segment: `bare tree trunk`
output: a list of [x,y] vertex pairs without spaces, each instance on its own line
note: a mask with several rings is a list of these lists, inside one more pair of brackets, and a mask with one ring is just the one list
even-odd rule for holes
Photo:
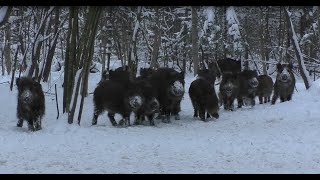
[[304,61],[301,50],[299,46],[299,45],[295,31],[290,17],[291,12],[290,14],[288,7],[287,9],[286,7],[286,11],[285,16],[286,14],[288,24],[291,29],[291,31],[289,31],[293,42],[294,42],[294,47],[297,59],[298,59],[299,69],[300,73],[305,85],[306,89],[309,89],[312,83],[312,82],[309,77],[305,66]]
[[3,77],[5,73],[4,60],[4,54],[2,51],[1,56],[1,61],[2,59],[1,64],[1,68],[2,66],[1,70],[2,68],[2,75]]
[[73,123],[73,120],[76,107],[79,91],[82,78],[83,70],[83,68],[79,69],[76,73],[75,79],[76,83],[74,94],[69,95],[71,96],[70,99],[73,97],[73,101],[71,102],[70,103],[71,107],[72,106],[68,112],[68,123],[71,124]]
[[[102,30],[102,37],[100,47],[100,54],[102,55],[100,55],[102,67],[101,65],[101,80],[104,76],[105,67],[106,63],[107,43],[109,37],[106,31],[108,30]],[[108,17],[104,17],[102,21],[100,22],[107,25],[106,26],[108,25],[107,20],[104,20]],[[104,15],[105,13],[106,15],[110,12],[108,11],[104,11]]]
[[12,10],[12,6],[3,6],[0,8],[1,12],[4,12],[5,14],[3,18],[2,17],[2,21],[0,21],[0,27],[7,23],[8,20],[10,16]]
[[76,49],[77,37],[76,37],[78,29],[78,7],[70,7],[69,20],[69,27],[66,44],[65,62],[64,79],[63,103],[63,113],[68,112],[69,112],[72,93],[74,81],[75,72],[74,71],[74,66],[78,66],[75,63],[77,62],[76,57]]
[[55,10],[55,19],[54,34],[54,38],[52,43],[49,48],[46,62],[42,77],[43,78],[43,82],[47,82],[51,69],[52,62],[54,54],[56,47],[57,42],[59,34],[59,30],[58,30],[60,22],[59,21],[59,9],[58,6]]
[[285,27],[283,26],[282,25],[282,20],[283,22],[282,18],[283,20],[282,15],[283,7],[280,6],[280,10],[279,14],[280,12],[279,18],[280,16],[279,23],[279,32],[278,39],[279,37],[278,43],[279,41],[278,47],[279,45],[278,49],[279,47],[279,61],[277,62],[281,63],[283,58],[282,53],[283,55],[283,48],[282,48],[284,45],[285,29],[284,31]]
[[245,52],[244,59],[245,59],[244,63],[244,67],[245,69],[249,69],[249,63],[248,59],[249,57],[249,48],[247,44],[245,47]]
[[159,64],[157,60],[159,51],[159,49],[161,42],[161,31],[160,27],[159,12],[159,7],[155,7],[156,13],[156,25],[157,27],[155,29],[155,40],[153,46],[153,50],[151,56],[151,62],[150,67],[153,68],[158,68],[159,66]]
[[81,95],[81,101],[78,118],[78,123],[80,124],[82,110],[83,108],[84,97],[87,95],[87,88],[89,72],[90,64],[92,60],[94,47],[94,42],[96,34],[98,22],[100,17],[102,8],[100,7],[89,7],[89,11],[86,16],[85,21],[85,25],[84,30],[81,37],[81,44],[77,50],[77,52],[82,54],[77,55],[80,57],[80,65],[81,69],[77,72],[76,78],[77,82],[76,88],[71,98],[73,98],[72,107],[70,112],[69,110],[68,118],[68,122],[69,124],[73,123],[73,120],[77,102],[79,90],[80,90],[80,83],[82,84]]
[[5,29],[5,39],[4,50],[3,54],[4,52],[4,57],[6,69],[8,76],[11,72],[11,68],[12,64],[11,57],[11,36],[10,23],[8,23]]
[[226,46],[226,45],[228,42],[228,36],[227,38],[228,32],[228,23],[226,19],[227,9],[228,8],[224,6],[223,9],[223,22],[222,20],[223,24],[223,42],[222,46],[223,50],[223,58],[227,58],[228,50]]
[[260,23],[261,21],[260,28],[260,35],[261,33],[260,40],[261,38],[260,43],[260,50],[261,58],[263,62],[262,64],[263,66],[263,74],[267,75],[266,60],[266,56],[267,52],[266,47],[266,33],[264,29],[265,29],[263,19],[264,19],[263,15],[264,17],[264,11],[263,7],[260,7],[260,10],[259,15],[261,20]]
[[31,60],[32,62],[31,66],[28,72],[27,71],[27,76],[30,77],[38,77],[39,73],[38,60],[39,62],[41,48],[43,43],[43,39],[40,39],[40,37],[44,38],[44,32],[46,23],[50,14],[53,12],[54,8],[50,8],[49,10],[43,10],[43,15],[41,16],[41,20],[38,25],[39,27],[36,33],[32,46]]
[[16,70],[17,64],[17,57],[19,50],[19,49],[21,46],[22,45],[18,45],[18,47],[17,47],[14,59],[14,63],[13,68],[11,79],[10,89],[12,92],[14,82],[14,78]]
[[194,66],[194,76],[198,73],[199,65],[199,55],[198,57],[199,47],[198,30],[198,16],[197,14],[198,8],[193,6],[192,9],[192,43],[192,59]]
[[[291,37],[290,36],[290,28],[291,28],[289,23],[287,18],[286,28],[287,32],[286,36],[287,40],[286,49],[286,55],[285,60],[286,62],[290,62],[290,56],[289,52],[290,44]],[[286,17],[287,13],[287,12],[284,13]]]
[[268,75],[267,70],[268,65],[267,64],[269,61],[269,45],[270,47],[272,43],[268,44],[268,42],[271,42],[270,38],[269,29],[269,15],[270,9],[271,8],[267,7],[266,18],[265,16],[266,20],[265,18],[266,24],[265,39],[265,45],[264,49],[265,55],[265,66],[263,70],[264,74]]
[[90,7],[89,12],[89,21],[90,25],[87,33],[85,34],[89,36],[87,45],[88,49],[87,56],[81,56],[86,58],[87,59],[83,59],[84,65],[84,69],[82,76],[83,81],[82,82],[82,86],[81,99],[78,117],[78,124],[80,125],[81,118],[84,102],[84,97],[86,97],[88,93],[87,92],[88,86],[88,82],[90,63],[92,62],[92,58],[94,53],[94,44],[95,38],[97,31],[98,24],[102,9],[101,7]]

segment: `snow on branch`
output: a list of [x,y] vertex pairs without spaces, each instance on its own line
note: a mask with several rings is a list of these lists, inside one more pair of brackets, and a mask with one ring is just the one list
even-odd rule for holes
[[241,35],[240,37],[239,22],[236,15],[233,7],[232,6],[228,8],[226,13],[226,17],[229,27],[228,31],[229,35],[231,35],[232,36],[234,40],[236,40],[240,39]]
[[7,13],[8,7],[8,6],[4,6],[0,8],[0,25],[4,20]]
[[298,61],[300,68],[300,69],[304,72],[300,75],[305,76],[304,80],[306,80],[305,84],[307,90],[310,87],[312,82],[309,76],[307,75],[309,74],[304,63],[303,55],[299,46],[299,44],[296,33],[295,32],[293,24],[291,19],[290,16],[291,14],[287,7],[286,9],[287,15],[288,20],[290,24],[292,35],[292,39],[294,43],[296,53]]
[[2,6],[0,9],[0,26],[2,26],[7,20],[8,19],[12,8],[10,8],[7,6]]

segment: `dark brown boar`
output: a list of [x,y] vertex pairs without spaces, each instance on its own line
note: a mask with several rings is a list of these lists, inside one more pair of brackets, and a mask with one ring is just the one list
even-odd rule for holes
[[272,93],[273,87],[273,81],[271,77],[267,75],[259,75],[258,78],[259,83],[256,95],[259,97],[259,103],[261,104],[265,103],[270,102],[270,98]]
[[234,111],[234,102],[235,98],[237,98],[239,91],[239,83],[237,74],[234,74],[230,72],[227,72],[223,73],[221,82],[219,88],[219,94],[220,102],[222,102],[225,110],[229,110]]
[[18,121],[17,126],[22,128],[23,124],[23,120],[26,120],[28,123],[28,130],[32,131],[36,131],[41,129],[41,120],[45,113],[45,99],[41,84],[37,82],[33,79],[26,77],[16,78],[16,83],[18,90],[18,94],[17,113]]
[[220,78],[223,73],[227,72],[231,72],[235,74],[241,72],[241,62],[242,61],[229,58],[225,58],[227,59],[221,59],[216,62],[213,62],[209,63],[209,69],[215,72],[215,76],[218,78]]
[[282,102],[289,101],[292,99],[293,91],[294,93],[295,81],[296,83],[295,77],[293,73],[293,66],[291,63],[287,64],[282,64],[278,63],[277,66],[277,73],[276,80],[274,84],[274,91],[272,99],[271,104],[275,104],[275,103],[279,96],[280,98],[281,103]]
[[183,97],[185,91],[184,88],[184,72],[180,72],[180,73],[175,70],[171,68],[159,68],[150,76],[150,80],[152,85],[156,90],[157,98],[160,104],[160,108],[161,114],[165,115],[166,119],[163,118],[163,122],[169,123],[170,122],[170,118],[172,115],[175,116],[175,120],[180,120],[179,113],[181,111],[181,107],[180,104]]
[[105,111],[108,111],[108,115],[110,122],[114,126],[118,125],[114,118],[114,116],[116,113],[120,114],[123,118],[119,123],[123,122],[127,125],[130,125],[130,116],[131,112],[135,112],[141,107],[144,102],[144,98],[139,87],[132,83],[124,83],[123,81],[115,80],[106,80],[99,84],[94,91],[94,95],[93,99],[94,103],[94,113],[92,123],[92,125],[96,125],[97,123],[98,116]]
[[198,114],[201,120],[206,121],[205,113],[207,112],[207,118],[211,116],[210,115],[218,119],[219,117],[218,111],[219,111],[218,99],[215,91],[214,84],[214,80],[208,71],[204,70],[200,70],[198,74],[198,75],[197,79],[192,82],[189,88],[189,94],[192,104],[194,108],[194,117],[198,117]]
[[135,82],[139,87],[141,90],[145,100],[141,107],[138,110],[136,114],[135,125],[137,125],[141,124],[142,121],[144,121],[145,117],[146,116],[152,126],[155,125],[154,120],[155,113],[158,113],[160,105],[158,100],[157,99],[156,89],[152,85],[149,78],[145,78],[139,77],[141,78],[137,78]]
[[251,105],[251,107],[255,106],[255,98],[257,90],[259,83],[257,78],[258,78],[257,72],[254,70],[244,70],[238,74],[239,84],[239,91],[237,99],[238,103],[238,108],[241,108],[244,104],[243,100],[244,102],[245,100],[246,104]]

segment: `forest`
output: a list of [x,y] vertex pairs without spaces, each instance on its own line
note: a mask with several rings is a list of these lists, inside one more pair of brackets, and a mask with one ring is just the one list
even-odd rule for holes
[[[112,68],[111,59],[113,58],[120,62],[122,66],[127,65],[135,76],[139,67],[169,67],[180,71],[197,74],[198,70],[219,59],[232,58],[241,61],[244,68],[256,70],[260,74],[274,75],[277,63],[293,63],[295,76],[301,77],[307,90],[319,76],[320,70],[319,66],[320,10],[318,6],[301,6],[297,7],[279,6],[243,6],[239,7],[227,6],[207,6],[199,7],[149,6],[128,7],[124,6],[88,7],[77,6],[67,7],[54,6],[46,7],[21,7],[1,6],[0,11],[0,59],[2,76],[11,76],[10,86],[11,90],[14,84],[14,78],[22,76],[35,77],[37,81],[51,84],[50,79],[51,73],[59,71],[63,76],[63,112],[68,114],[68,121],[72,124],[76,107],[82,105],[84,98],[88,96],[88,81],[91,73],[100,73],[103,77],[103,72]],[[77,102],[79,94],[82,101]]]

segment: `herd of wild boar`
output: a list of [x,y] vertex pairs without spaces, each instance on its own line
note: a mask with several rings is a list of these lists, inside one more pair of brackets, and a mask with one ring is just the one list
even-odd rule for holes
[[[149,120],[150,125],[155,125],[154,119],[159,118],[166,123],[170,123],[172,116],[176,121],[180,119],[179,113],[181,110],[181,102],[185,92],[184,72],[179,72],[171,68],[160,68],[156,69],[146,68],[140,68],[140,76],[136,77],[131,77],[127,66],[106,72],[94,91],[93,95],[94,109],[92,121],[92,125],[96,125],[99,116],[106,110],[109,120],[113,126],[126,126],[130,125],[130,116],[132,112],[135,114],[134,125],[142,124],[145,119]],[[188,91],[194,110],[194,117],[199,117],[202,121],[207,121],[209,117],[219,118],[219,109],[222,105],[225,110],[235,111],[234,102],[237,98],[237,107],[248,106],[255,107],[255,97],[258,96],[260,104],[270,102],[274,104],[279,97],[281,102],[291,100],[295,85],[295,78],[292,71],[293,67],[292,64],[277,64],[277,76],[274,84],[271,77],[267,75],[258,75],[255,70],[242,70],[240,61],[229,59],[225,59],[209,64],[209,69],[200,69],[196,79],[191,83]],[[23,77],[16,79],[16,84],[18,88],[18,94],[17,113],[18,121],[17,126],[22,128],[24,119],[28,122],[28,129],[31,131],[36,131],[41,129],[41,119],[45,112],[45,100],[41,85],[32,78]],[[218,94],[215,90],[215,84],[216,78],[221,79]],[[115,119],[115,114],[120,114],[122,118],[118,123]],[[271,100],[272,91],[273,95]]]

